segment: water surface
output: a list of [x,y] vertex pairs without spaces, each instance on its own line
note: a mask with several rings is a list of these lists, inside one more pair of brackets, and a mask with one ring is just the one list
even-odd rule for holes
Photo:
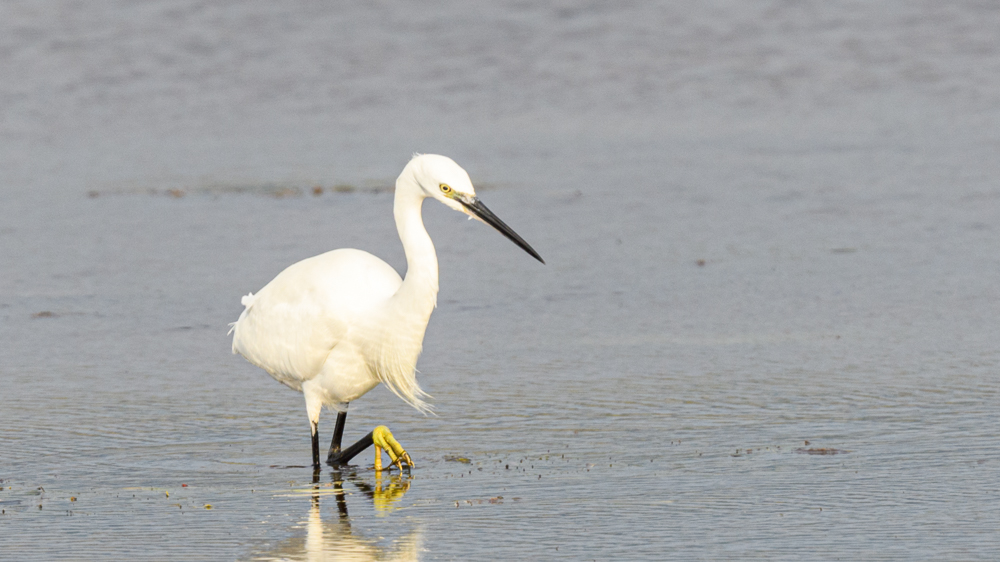
[[[445,2],[419,7],[380,5],[331,8],[306,2],[248,6],[195,2],[0,4],[0,480],[0,551],[24,559],[436,560],[441,559],[992,559],[1000,548],[998,340],[1000,55],[995,38],[1000,10],[976,2],[800,5],[719,1],[690,6]],[[391,183],[413,151],[447,153],[470,171],[484,201],[545,257],[543,267],[489,228],[429,203],[424,215],[440,256],[441,290],[419,367],[438,414],[425,418],[381,388],[351,406],[347,440],[387,423],[418,462],[411,475],[375,477],[367,455],[345,473],[297,468],[310,458],[303,399],[230,352],[226,326],[239,315],[239,296],[258,289],[291,262],[337,247],[365,248],[401,270],[406,265],[391,221]],[[322,438],[329,439],[333,415],[321,419]]]

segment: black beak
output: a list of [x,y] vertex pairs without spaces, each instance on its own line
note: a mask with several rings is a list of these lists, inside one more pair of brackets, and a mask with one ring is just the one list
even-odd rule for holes
[[514,231],[483,204],[478,198],[472,197],[455,197],[470,213],[496,229],[537,260],[544,264],[545,262],[535,250]]

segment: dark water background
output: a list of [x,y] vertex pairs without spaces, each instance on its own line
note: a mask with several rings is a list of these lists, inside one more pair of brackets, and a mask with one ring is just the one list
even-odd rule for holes
[[[0,2],[0,525],[0,559],[268,559],[313,560],[587,559],[988,560],[1000,553],[1000,394],[998,390],[1000,161],[1000,7],[992,2],[715,2],[698,3],[446,2],[434,3]],[[441,292],[420,363],[422,385],[433,394],[438,417],[423,417],[380,388],[351,406],[348,440],[386,422],[418,461],[410,478],[324,471],[315,486],[309,469],[271,468],[308,462],[308,430],[302,399],[228,351],[227,325],[240,313],[239,299],[295,261],[335,247],[359,247],[405,267],[391,217],[391,182],[413,151],[446,153],[469,170],[485,202],[547,258],[542,267],[490,229],[429,203],[424,216],[440,254]],[[325,414],[320,429],[328,440],[333,415]]]

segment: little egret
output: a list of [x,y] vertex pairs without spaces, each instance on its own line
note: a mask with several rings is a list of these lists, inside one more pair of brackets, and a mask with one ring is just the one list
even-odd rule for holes
[[376,471],[381,468],[381,448],[385,448],[392,461],[401,469],[414,463],[384,425],[378,427],[354,445],[340,449],[348,405],[381,383],[406,402],[424,413],[429,410],[414,373],[426,328],[438,294],[438,264],[434,246],[423,224],[421,210],[424,199],[431,198],[494,227],[540,262],[545,263],[534,249],[478,200],[468,173],[449,158],[438,155],[417,155],[409,161],[396,181],[393,213],[408,265],[405,280],[383,260],[357,249],[337,249],[290,265],[257,293],[241,298],[245,308],[232,327],[233,350],[283,384],[303,393],[311,429],[313,466],[320,467],[318,422],[323,405],[334,407],[338,414],[327,463],[341,466],[372,444],[376,447]]

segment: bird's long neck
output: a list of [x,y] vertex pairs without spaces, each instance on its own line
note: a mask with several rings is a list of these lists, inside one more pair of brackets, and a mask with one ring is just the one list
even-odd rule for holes
[[422,203],[425,197],[416,186],[406,185],[407,180],[400,179],[397,184],[394,206],[394,214],[397,227],[407,260],[407,269],[403,283],[393,298],[397,305],[406,308],[408,313],[422,318],[425,324],[435,306],[438,289],[438,263],[433,243],[424,226],[421,213]]

